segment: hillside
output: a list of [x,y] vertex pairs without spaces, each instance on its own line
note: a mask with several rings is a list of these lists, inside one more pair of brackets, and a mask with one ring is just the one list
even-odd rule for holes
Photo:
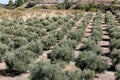
[[0,8],[4,8],[5,4],[0,3]]

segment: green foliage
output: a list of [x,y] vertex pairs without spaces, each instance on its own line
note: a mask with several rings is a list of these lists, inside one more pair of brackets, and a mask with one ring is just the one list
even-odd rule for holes
[[56,44],[56,39],[52,36],[48,36],[47,38],[43,38],[42,40],[43,46],[44,44],[44,49],[49,49]]
[[116,68],[116,75],[115,73],[116,79],[114,80],[120,80],[120,66],[119,64]]
[[27,25],[30,26],[35,26],[35,24],[39,23],[41,26],[41,24],[38,19],[34,17],[35,18],[30,18],[26,20]]
[[51,23],[47,20],[45,20],[42,22],[43,26],[47,26]]
[[102,31],[100,31],[93,29],[92,36],[92,38],[91,39],[95,41],[97,43],[102,40]]
[[12,42],[9,44],[11,48],[12,48],[16,49],[21,47],[22,46],[27,44],[28,42],[27,38],[23,37],[16,37],[13,42]]
[[114,38],[110,40],[110,46],[111,50],[117,48],[115,49],[120,49],[120,42],[119,44],[120,40],[120,39],[116,39]]
[[82,52],[76,60],[76,66],[83,70],[85,69],[89,69],[95,71],[95,73],[103,73],[106,69],[107,71],[108,66],[109,68],[107,60],[103,58],[101,57],[103,56],[99,56],[97,55],[93,52],[89,51],[90,52]]
[[23,0],[16,0],[15,3],[16,7],[18,7],[24,4],[26,2]]
[[118,11],[115,12],[116,18],[120,23],[120,12]]
[[68,80],[81,80],[82,78],[82,72],[79,68],[78,70],[72,71],[67,72],[66,74],[68,78]]
[[118,39],[120,39],[120,32],[115,31],[111,33],[110,36],[110,37]]
[[63,30],[59,30],[56,35],[58,41],[59,40],[60,40],[64,38],[65,32]]
[[28,49],[35,53],[36,53],[40,55],[42,54],[43,50],[43,45],[41,41],[39,40],[35,40],[37,41],[33,41],[29,44]]
[[68,30],[66,26],[63,25],[62,29],[61,27],[61,31],[64,31],[62,32],[67,33]]
[[74,54],[72,50],[62,47],[56,46],[50,54],[48,54],[48,58],[50,58],[52,62],[55,62],[60,60],[61,62],[61,60],[64,61],[68,62],[74,59]]
[[60,19],[56,22],[60,25],[64,24],[64,23],[63,19]]
[[8,51],[9,47],[5,44],[2,44],[0,41],[0,63],[2,59],[4,57]]
[[82,78],[80,79],[87,80],[93,80],[95,75],[94,71],[87,69],[88,70],[84,70],[82,73]]
[[29,2],[26,7],[26,8],[30,8],[35,6],[36,4],[33,2]]
[[112,60],[112,62],[114,66],[120,64],[120,50],[118,49],[114,49],[110,54],[110,56]]
[[44,61],[40,61],[42,62],[38,62],[36,65],[36,67],[35,65],[31,71],[31,80],[65,80],[65,75],[64,75],[62,70],[59,66],[59,65],[54,64],[50,64],[50,62],[46,61],[47,62]]
[[69,33],[68,39],[69,37],[70,39],[78,41],[78,42],[81,41],[81,40],[83,36],[83,31],[78,29],[76,29],[72,31]]
[[101,11],[98,11],[96,14],[96,15],[94,22],[93,26],[94,25],[92,32],[92,34],[91,39],[95,41],[97,43],[102,40],[102,31],[101,27],[102,15]]
[[5,43],[3,44],[8,44],[12,41],[11,40],[9,35],[0,33],[0,42]]
[[53,23],[53,24],[48,25],[50,26],[46,26],[47,31],[52,31],[56,29],[57,29],[57,25]]
[[66,2],[65,5],[65,9],[68,9],[72,7],[72,3],[70,2]]
[[22,72],[26,72],[28,70],[29,66],[34,59],[35,61],[36,55],[34,55],[34,53],[28,50],[29,51],[24,50],[26,51],[16,51],[8,54],[5,59],[5,62],[7,66],[10,70],[16,70],[20,72],[21,73]]
[[85,5],[83,4],[76,4],[75,9],[85,10]]
[[75,50],[73,49],[76,49],[77,42],[75,40],[71,40],[69,39],[67,40],[62,40],[60,46],[66,48]]
[[14,6],[13,0],[9,0],[9,1],[7,6],[12,7]]
[[82,14],[76,14],[74,20],[78,21],[82,16]]
[[88,69],[83,71],[82,71],[79,69],[78,69],[74,71],[70,71],[66,73],[68,80],[93,80],[95,75],[94,71]]
[[84,51],[93,51],[94,53],[99,55],[102,54],[102,50],[101,47],[96,44],[96,42],[90,39],[88,39],[88,40],[83,42],[84,45],[82,46],[81,50]]
[[44,5],[41,5],[40,8],[43,9],[48,9],[48,6]]
[[56,5],[56,7],[59,11],[60,10],[65,8],[63,3],[60,3]]

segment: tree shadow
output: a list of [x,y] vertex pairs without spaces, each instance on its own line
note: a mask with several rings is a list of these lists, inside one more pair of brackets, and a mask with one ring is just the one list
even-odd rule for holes
[[16,70],[3,69],[1,70],[0,71],[0,75],[3,76],[8,77],[6,76],[11,77],[15,77],[21,75],[22,73]]

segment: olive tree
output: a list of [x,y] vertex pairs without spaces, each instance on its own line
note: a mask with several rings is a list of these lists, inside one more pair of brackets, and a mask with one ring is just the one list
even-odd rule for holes
[[74,71],[68,71],[66,74],[67,80],[93,80],[95,75],[94,71],[87,69],[83,71],[79,70],[81,69],[77,69]]
[[23,37],[17,37],[9,44],[10,46],[11,47],[15,49],[20,48],[22,46],[27,44],[28,42],[27,38]]
[[102,50],[100,46],[97,44],[96,43],[96,42],[90,39],[83,41],[83,45],[84,44],[81,49],[83,51],[92,51],[96,54],[101,55],[102,54]]
[[56,38],[53,37],[55,36],[48,36],[47,38],[43,38],[42,40],[43,46],[44,44],[44,49],[49,49],[56,44]]
[[95,73],[103,73],[106,69],[107,71],[107,69],[109,66],[107,60],[105,58],[101,58],[103,57],[95,54],[94,53],[94,52],[89,51],[87,52],[82,52],[76,60],[76,66],[82,69],[82,70],[87,69],[89,69],[95,71]]
[[28,49],[35,53],[40,55],[41,53],[42,55],[43,49],[43,45],[41,41],[39,40],[35,40],[37,41],[33,41],[29,44]]
[[59,30],[56,35],[58,41],[59,40],[60,40],[64,38],[65,32],[63,30]]
[[0,42],[0,63],[1,61],[8,51],[9,47],[7,45]]
[[120,64],[120,50],[118,49],[114,49],[110,54],[111,60],[112,58],[112,63],[115,65]]
[[116,66],[116,75],[115,73],[116,79],[114,80],[120,80],[120,65]]
[[51,59],[52,62],[59,61],[64,61],[68,62],[74,59],[74,55],[73,51],[67,48],[56,46],[50,54],[48,54],[48,58]]
[[65,48],[72,49],[74,49],[72,50],[76,49],[77,41],[69,39],[67,40],[62,40],[60,44],[60,46]]
[[32,52],[28,50],[24,50],[26,51],[19,51],[9,52],[9,54],[7,54],[6,58],[5,56],[5,60],[6,66],[7,66],[9,70],[15,70],[21,73],[26,72],[28,70],[29,66],[32,62],[33,61],[36,59],[36,55]]
[[59,66],[59,65],[54,64],[50,64],[50,62],[46,61],[41,61],[37,63],[36,66],[34,66],[31,70],[31,75],[30,80],[65,80],[65,76],[63,71],[62,70]]

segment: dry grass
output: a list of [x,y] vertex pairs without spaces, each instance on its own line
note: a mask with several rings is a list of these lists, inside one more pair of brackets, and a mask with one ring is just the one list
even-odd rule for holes
[[0,19],[9,18],[9,19],[22,17],[24,20],[25,20],[32,17],[37,17],[37,18],[49,16],[51,17],[54,16],[61,16],[62,15],[63,16],[71,14],[81,13],[82,12],[78,10],[74,11],[76,10],[45,10],[38,8],[40,7],[35,7],[33,8],[26,9],[24,8],[19,8],[11,10],[5,9],[0,9]]

